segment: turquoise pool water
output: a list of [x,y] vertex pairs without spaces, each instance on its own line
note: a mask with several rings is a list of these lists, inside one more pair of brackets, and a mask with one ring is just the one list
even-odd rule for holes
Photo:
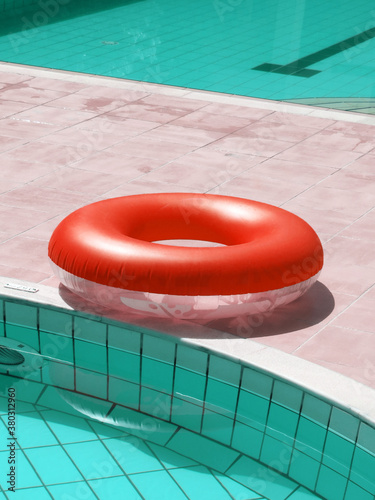
[[298,0],[192,0],[188,2],[171,0],[65,0],[0,0],[0,59],[4,61],[93,74],[277,100],[287,100],[317,98],[375,98],[375,60],[373,56],[375,45],[375,7],[370,0],[328,2],[321,0],[310,2]]
[[[79,499],[218,500],[374,500],[375,428],[355,415],[292,384],[238,361],[187,344],[179,339],[154,331],[91,315],[3,297],[0,306],[0,498],[75,500]],[[16,459],[16,493],[8,491],[11,445]]]

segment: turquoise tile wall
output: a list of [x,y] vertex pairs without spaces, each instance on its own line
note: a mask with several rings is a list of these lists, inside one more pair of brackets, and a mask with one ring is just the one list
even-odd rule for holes
[[[55,385],[68,401],[80,394],[96,398],[99,412],[110,413],[112,418],[134,422],[133,435],[145,436],[156,445],[168,444],[170,454],[180,448],[179,440],[184,440],[191,448],[189,458],[222,473],[247,487],[252,487],[244,478],[245,470],[266,466],[285,475],[286,490],[296,482],[311,491],[329,500],[375,500],[375,428],[355,415],[293,385],[231,359],[185,345],[175,338],[165,338],[156,332],[143,332],[110,320],[33,305],[2,298],[0,302],[0,334],[4,337],[22,341],[43,354],[47,360],[41,371],[41,381],[48,386],[41,395],[41,385],[30,379],[19,399],[60,409],[63,403],[47,388]],[[137,424],[133,419],[145,417],[138,411],[148,415],[151,432]],[[68,481],[80,481],[83,477],[67,467]],[[292,499],[306,498],[302,489],[290,495]],[[66,450],[70,458],[76,454],[76,443]],[[59,446],[49,441],[43,444],[47,451]],[[35,453],[35,458],[41,468],[44,455]],[[92,489],[105,487],[92,479]],[[82,452],[75,462],[81,460],[84,468],[85,459]],[[94,452],[91,446],[87,446],[87,456]],[[44,430],[41,434],[48,440],[51,436]],[[108,451],[102,449],[94,451],[105,455]],[[146,471],[136,471],[140,475],[152,474]],[[267,487],[271,493],[273,485],[271,480]],[[184,428],[174,435],[177,426]],[[149,486],[156,476],[150,476]],[[233,459],[241,458],[231,466]],[[26,454],[34,453],[31,447]]]

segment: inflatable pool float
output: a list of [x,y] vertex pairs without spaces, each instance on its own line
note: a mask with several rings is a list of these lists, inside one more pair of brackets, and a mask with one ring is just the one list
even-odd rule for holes
[[[315,231],[298,216],[277,207],[250,200],[219,195],[171,193],[128,196],[100,201],[83,207],[70,214],[57,226],[50,239],[48,253],[54,271],[62,283],[73,292],[97,304],[117,310],[131,310],[142,314],[191,319],[213,319],[267,311],[296,299],[316,281],[323,264],[323,252],[321,243]],[[203,240],[222,244],[215,247],[198,247],[172,246],[156,242],[176,239]]]

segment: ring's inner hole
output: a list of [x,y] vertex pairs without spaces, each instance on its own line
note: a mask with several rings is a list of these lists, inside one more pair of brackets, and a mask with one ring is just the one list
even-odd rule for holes
[[161,244],[166,245],[172,246],[195,247],[218,247],[227,246],[225,245],[220,243],[209,241],[204,240],[184,239],[169,239],[167,240],[161,240],[153,241],[153,243]]

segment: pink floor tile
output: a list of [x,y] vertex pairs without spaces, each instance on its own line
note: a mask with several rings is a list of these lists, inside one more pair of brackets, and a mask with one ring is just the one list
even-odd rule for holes
[[[372,288],[364,293],[361,297],[333,320],[332,325],[344,328],[347,328],[355,330],[361,330],[365,332],[369,332],[375,334],[375,322],[374,320],[375,316],[374,312],[375,296],[375,286],[372,286]],[[373,354],[375,359],[375,350]],[[375,340],[375,335],[374,336],[374,342]]]
[[35,121],[31,125],[29,119],[17,119],[16,115],[11,118],[5,118],[0,120],[1,134],[5,136],[13,137],[19,139],[24,143],[34,139],[40,138],[56,131],[62,128],[62,125],[57,125]]
[[192,112],[204,107],[208,104],[204,101],[191,99],[187,99],[160,94],[151,94],[141,99],[140,104],[152,105],[162,107],[172,107],[179,110],[184,114],[188,112]]
[[101,131],[104,133],[110,133],[122,135],[124,139],[128,137],[136,136],[160,126],[160,123],[134,119],[127,119],[119,116],[111,115],[106,113],[96,117],[77,124],[75,128],[81,129]]
[[0,156],[2,172],[7,181],[13,181],[16,183],[27,183],[47,174],[51,171],[51,166],[48,164],[38,163],[34,163],[17,159],[13,156],[12,151],[10,151]]
[[210,145],[210,147],[217,150],[243,154],[259,155],[265,157],[271,157],[291,147],[291,143],[290,142],[274,140],[252,136],[243,137],[232,134],[221,139]]
[[326,148],[314,145],[310,145],[302,143],[289,147],[286,151],[281,151],[277,158],[280,159],[299,162],[304,162],[311,165],[326,166],[334,168],[340,168],[347,165],[361,156],[361,153],[348,151],[342,151],[334,149]]
[[342,132],[346,134],[360,135],[369,136],[374,136],[375,132],[375,125],[367,125],[362,123],[342,121],[338,121],[328,126],[328,130],[332,130]]
[[[12,101],[8,101],[0,99],[0,118],[4,118],[9,117],[16,114],[24,111],[33,107],[33,106],[34,105],[25,103]],[[0,93],[0,98],[1,96],[1,91]]]
[[147,140],[148,139],[164,141],[169,141],[178,144],[185,144],[197,147],[201,147],[214,142],[224,136],[226,133],[215,131],[179,126],[172,124],[168,124],[161,127],[156,128],[148,132],[143,134],[142,138]]
[[276,112],[271,113],[262,118],[262,121],[269,122],[275,122],[285,124],[290,124],[296,126],[307,127],[322,130],[328,127],[334,127],[336,122],[333,120],[323,118],[313,117],[309,115],[296,114],[292,114],[287,112],[276,111]]
[[35,272],[42,273],[44,279],[50,275],[51,275],[50,266],[46,257],[47,255],[47,242],[37,239],[21,236],[17,236],[0,244],[0,260],[3,265],[14,268],[20,266],[25,269]]
[[[51,277],[51,272],[42,272],[38,271],[37,267],[34,269],[28,269],[27,267],[23,267],[23,262],[22,258],[13,266],[0,264],[0,275],[8,278],[11,283],[12,278],[27,281],[34,283],[39,283],[46,279]],[[1,251],[1,244],[0,246],[0,253]]]
[[34,187],[30,184],[1,195],[0,196],[0,205],[8,206],[10,211],[14,207],[28,210],[33,209],[37,206],[38,210],[49,213],[51,217],[68,210],[72,211],[90,202],[90,197],[84,196],[82,194],[68,193],[47,188],[42,188]]
[[54,230],[61,221],[71,213],[71,209],[69,211],[61,213],[58,216],[51,217],[49,213],[49,218],[44,222],[30,226],[30,228],[22,233],[24,236],[40,240],[49,241],[50,238]]
[[52,107],[66,109],[80,110],[99,114],[120,108],[126,104],[126,101],[118,100],[109,96],[105,97],[99,96],[100,97],[94,96],[90,97],[82,94],[70,94],[54,100],[48,104]]
[[80,143],[77,147],[69,146],[62,144],[58,144],[48,143],[46,138],[42,141],[37,140],[33,142],[16,148],[12,150],[12,156],[20,160],[50,165],[51,169],[52,170],[58,167],[66,165],[73,162],[78,161],[96,152],[94,145],[89,141]]
[[373,136],[369,135],[350,134],[346,132],[329,129],[317,133],[316,135],[305,140],[303,144],[309,147],[324,148],[330,148],[341,151],[351,151],[361,153],[366,153],[372,150],[375,146],[375,140]]
[[109,192],[103,197],[101,199],[111,198],[115,197],[133,195],[133,194],[154,193],[184,192],[201,192],[197,189],[191,188],[164,182],[154,182],[146,180],[139,179],[126,183],[115,189]]
[[79,91],[85,88],[85,84],[75,82],[57,79],[41,77],[35,77],[30,79],[25,82],[24,81],[25,85],[35,88],[44,89],[48,90],[51,89],[62,92],[67,93],[74,93]]
[[296,182],[310,186],[315,184],[330,176],[335,170],[329,167],[323,166],[319,166],[307,165],[303,162],[297,162],[282,160],[275,158],[269,158],[253,169],[254,172],[283,180],[290,180],[290,182]]
[[343,266],[340,261],[336,262],[329,259],[329,261],[323,268],[321,275],[321,281],[333,292],[344,293],[356,297],[360,296],[363,293],[375,282],[375,269],[355,264],[347,265]]
[[28,80],[32,80],[32,77],[28,75],[23,75],[15,73],[17,72],[12,73],[4,72],[0,72],[0,82],[5,83],[11,84],[15,84],[28,81]]
[[317,133],[316,128],[299,126],[292,124],[286,124],[275,121],[276,122],[270,121],[269,122],[263,121],[259,121],[238,130],[234,135],[243,137],[256,138],[277,141],[284,141],[293,143],[297,143]]
[[253,122],[264,118],[271,115],[275,113],[270,110],[263,109],[237,105],[217,103],[209,103],[201,110],[204,112],[220,116],[227,116],[247,119]]
[[221,132],[229,134],[238,130],[250,124],[251,120],[247,118],[236,117],[227,115],[220,115],[207,112],[205,107],[203,110],[193,112],[185,116],[174,121],[173,125],[196,128],[198,129]]
[[344,270],[346,266],[358,265],[370,268],[375,269],[375,253],[371,244],[365,240],[353,239],[340,236],[336,236],[325,244],[326,256],[326,261],[328,265],[340,263]]
[[241,197],[272,204],[279,206],[285,203],[292,198],[303,192],[306,188],[305,184],[292,183],[254,173],[251,169],[246,172],[229,181],[224,183],[210,191],[213,194],[218,194]]
[[18,83],[20,84],[10,85],[4,89],[1,90],[0,94],[2,99],[6,99],[12,101],[28,103],[36,105],[46,103],[62,97],[67,94],[66,93],[48,89],[49,90],[33,88],[23,83]]
[[102,98],[106,99],[111,98],[119,102],[126,104],[132,102],[137,101],[148,96],[149,94],[147,91],[129,90],[122,89],[97,85],[88,85],[83,88],[76,93],[80,96],[85,96],[94,99],[98,99]]
[[0,205],[0,227],[1,231],[6,231],[8,235],[14,236],[27,230],[32,227],[48,220],[50,216],[48,212],[44,212],[39,210],[28,209],[27,211],[21,208],[13,207],[10,211],[8,206]]
[[373,194],[374,201],[375,203],[375,173],[369,174],[364,173],[362,174],[352,170],[350,165],[324,180],[321,184],[322,187],[335,188],[360,193],[368,193],[369,195]]
[[[336,366],[342,366],[342,373],[346,374],[344,367],[350,367],[349,373],[353,374],[353,367],[356,367],[356,372],[359,378],[366,379],[364,372],[370,366],[375,366],[375,336],[371,333],[357,329],[344,328],[332,325],[328,325],[300,348],[296,351],[296,355],[317,363],[329,363],[330,368],[334,370]],[[374,379],[367,381],[368,385],[375,387],[375,376]]]
[[126,178],[116,175],[106,173],[96,172],[80,169],[76,169],[69,167],[64,167],[42,177],[32,184],[37,188],[46,188],[66,191],[64,192],[81,193],[93,197],[101,195],[119,186],[126,181]]
[[[0,154],[5,153],[12,150],[18,146],[20,146],[26,142],[26,141],[19,138],[12,137],[6,136],[0,136]],[[1,122],[0,120],[0,124],[1,126]]]
[[40,105],[18,113],[13,116],[14,119],[26,122],[31,122],[51,125],[66,126],[71,126],[90,119],[97,116],[97,114],[85,111],[81,111],[66,109],[59,109],[58,111],[53,107],[49,105]]
[[173,143],[173,142],[149,139],[145,139],[141,136],[129,139],[128,139],[119,144],[107,149],[109,152],[120,155],[123,154],[143,158],[151,158],[149,159],[158,158],[165,162],[173,160],[182,156],[192,151],[195,147],[191,145]]
[[[359,192],[328,187],[324,187],[318,184],[305,192],[293,201],[296,204],[306,208],[322,211],[322,216],[324,211],[328,210],[340,212],[343,216],[353,217],[354,220],[373,208],[374,202],[374,197],[372,193],[363,192]],[[284,207],[288,208],[289,204]]]
[[142,175],[149,173],[155,168],[162,166],[165,162],[156,158],[147,158],[133,157],[122,154],[114,154],[107,150],[92,155],[82,160],[70,164],[73,168],[105,173],[112,172],[110,174],[119,175],[128,181],[133,180]]
[[80,156],[87,156],[87,153],[91,154],[105,149],[118,143],[122,142],[125,138],[123,135],[100,130],[89,130],[72,126],[56,133],[50,134],[44,138],[45,142],[70,146],[76,148]]
[[367,241],[373,245],[375,242],[375,209],[373,209],[341,232],[341,236],[354,239],[359,239]]
[[135,119],[161,123],[168,123],[188,113],[187,109],[181,109],[177,107],[166,107],[139,102],[138,103],[130,104],[114,111],[110,113],[112,115]]

